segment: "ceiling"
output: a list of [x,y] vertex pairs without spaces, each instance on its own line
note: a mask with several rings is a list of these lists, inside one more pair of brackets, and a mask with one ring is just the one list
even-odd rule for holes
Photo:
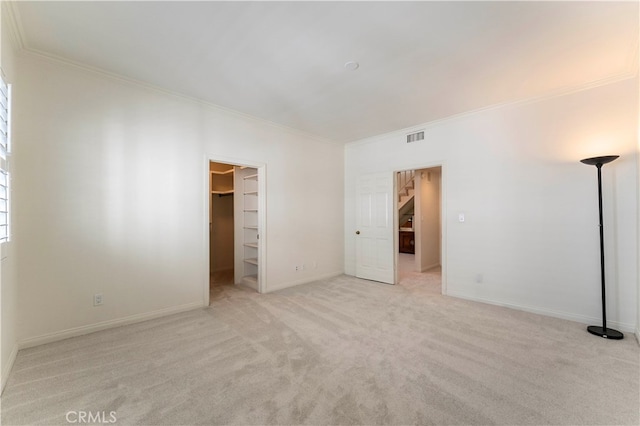
[[[85,2],[25,1],[12,4],[23,49],[71,60],[310,133],[337,142],[344,143],[499,104],[548,95],[634,74],[638,66],[638,2],[164,2]],[[361,65],[355,72],[343,68],[346,61],[356,61]]]

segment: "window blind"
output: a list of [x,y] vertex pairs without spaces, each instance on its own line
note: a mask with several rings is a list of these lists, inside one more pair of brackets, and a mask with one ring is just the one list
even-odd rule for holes
[[10,126],[9,115],[9,109],[10,87],[5,83],[4,78],[0,78],[0,157],[5,159],[10,150],[10,144],[9,130]]
[[9,177],[8,173],[3,170],[0,170],[0,243],[5,242],[9,240]]
[[3,75],[0,74],[0,243],[9,241],[10,231],[9,227],[10,223],[10,189],[9,162],[8,155],[10,151],[10,95],[11,87],[6,82]]

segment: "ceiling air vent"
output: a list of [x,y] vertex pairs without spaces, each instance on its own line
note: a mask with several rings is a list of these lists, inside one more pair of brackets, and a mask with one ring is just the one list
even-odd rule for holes
[[406,135],[406,142],[409,143],[415,142],[419,141],[424,140],[424,130],[409,134]]

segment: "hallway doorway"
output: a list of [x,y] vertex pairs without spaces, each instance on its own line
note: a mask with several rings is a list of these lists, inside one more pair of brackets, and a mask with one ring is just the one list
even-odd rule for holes
[[442,295],[442,269],[440,265],[434,267],[426,271],[421,272],[417,272],[414,267],[414,254],[398,253],[398,285],[409,290],[417,289],[422,293],[427,293],[437,295]]
[[424,168],[397,172],[398,204],[397,224],[398,228],[398,249],[396,254],[397,282],[402,285],[417,285],[421,282],[425,285],[433,288],[438,294],[442,294],[442,218],[442,165]]

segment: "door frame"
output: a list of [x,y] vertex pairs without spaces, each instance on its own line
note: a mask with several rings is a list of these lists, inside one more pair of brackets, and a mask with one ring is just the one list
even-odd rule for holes
[[421,165],[404,167],[393,172],[394,180],[394,192],[396,196],[394,199],[396,206],[394,209],[394,237],[395,241],[394,256],[395,284],[399,283],[398,265],[399,249],[399,221],[397,205],[397,173],[408,170],[416,170],[441,167],[440,196],[440,238],[441,236],[440,247],[441,279],[441,293],[447,296],[447,248],[446,244],[447,240],[446,213],[446,194],[447,196],[446,185],[447,180],[446,175],[446,165],[444,161],[437,161],[430,163],[421,163]]
[[[266,163],[252,160],[228,157],[212,154],[206,154],[204,161],[204,179],[202,191],[205,195],[202,212],[203,222],[202,232],[203,238],[202,244],[203,254],[208,254],[208,256],[204,256],[203,263],[204,278],[203,281],[203,306],[210,306],[210,255],[209,208],[211,195],[210,190],[210,162],[222,163],[241,167],[243,166],[257,169],[258,177],[258,228],[260,231],[260,237],[258,247],[258,258],[260,259],[258,267],[258,293],[265,293],[267,288],[266,276],[267,242],[266,201]],[[234,219],[234,253],[237,239],[235,235],[235,216]]]

